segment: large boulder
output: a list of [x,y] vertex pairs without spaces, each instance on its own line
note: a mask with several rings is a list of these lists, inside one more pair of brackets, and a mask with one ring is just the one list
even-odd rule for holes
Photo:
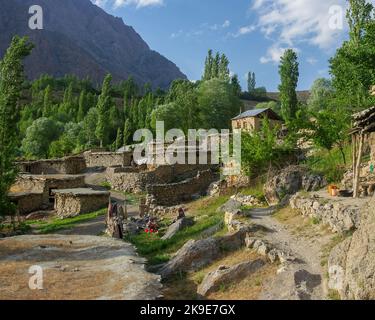
[[220,249],[217,245],[217,241],[213,238],[207,238],[209,239],[195,240],[191,240],[186,243],[166,265],[161,269],[160,273],[163,278],[165,278],[173,274],[180,272],[185,272],[191,270],[198,270],[212,262],[220,253]]
[[316,191],[326,186],[327,184],[326,180],[320,175],[312,173],[308,168],[301,166],[290,166],[280,171],[271,179],[265,184],[264,189],[266,199],[269,205],[276,205],[280,203],[283,199],[289,196],[297,193],[298,191],[303,190],[308,192],[312,191]]
[[351,238],[347,239],[332,250],[329,260],[329,287],[338,291],[343,299],[356,299],[360,300],[367,299],[371,300],[375,299],[375,197],[362,209],[361,216],[361,221],[358,230],[354,232]]
[[245,245],[246,230],[242,230],[237,232],[226,235],[222,237],[214,238],[215,237],[199,240],[190,240],[179,250],[171,260],[164,265],[160,271],[161,278],[166,278],[174,274],[181,272],[196,271],[210,264],[218,258],[223,252],[236,250]]
[[198,288],[197,294],[204,297],[210,294],[219,290],[222,285],[228,285],[234,282],[239,281],[256,272],[266,264],[264,260],[259,259],[254,261],[246,262],[235,265],[231,267],[221,266],[215,271],[207,274],[203,281]]

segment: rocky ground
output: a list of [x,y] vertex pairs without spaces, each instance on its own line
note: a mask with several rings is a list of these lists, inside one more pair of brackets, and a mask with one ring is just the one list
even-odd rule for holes
[[[54,235],[42,236],[19,236],[0,240],[0,298],[5,299],[59,300],[72,299],[99,299],[103,300],[112,299],[120,300],[131,299],[154,299],[159,296],[161,286],[159,277],[145,271],[144,266],[145,260],[137,255],[132,246],[124,242],[102,237]],[[32,265],[37,265],[43,268],[43,290],[30,290],[28,285],[31,275],[28,271]]]
[[317,235],[309,238],[305,237],[301,232],[295,233],[286,225],[279,222],[272,216],[273,210],[268,208],[266,209],[255,209],[251,211],[251,217],[257,225],[263,226],[262,238],[276,247],[281,250],[288,253],[295,258],[293,262],[281,267],[273,280],[265,284],[262,294],[260,295],[260,299],[272,300],[277,299],[290,300],[318,300],[327,298],[327,288],[325,283],[324,270],[321,265],[323,248],[330,240],[332,235],[328,234],[327,236],[323,237]]

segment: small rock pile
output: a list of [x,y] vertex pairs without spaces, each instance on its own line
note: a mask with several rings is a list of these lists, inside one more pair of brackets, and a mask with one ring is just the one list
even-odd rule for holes
[[262,204],[262,202],[257,198],[255,196],[249,195],[236,194],[230,198],[232,199],[242,204],[241,205],[241,206],[254,207],[263,205]]
[[289,263],[293,263],[296,259],[292,254],[276,248],[267,242],[259,238],[253,237],[249,234],[246,235],[245,242],[247,249],[252,249],[262,256],[265,256],[272,263],[279,263],[283,265],[287,265]]

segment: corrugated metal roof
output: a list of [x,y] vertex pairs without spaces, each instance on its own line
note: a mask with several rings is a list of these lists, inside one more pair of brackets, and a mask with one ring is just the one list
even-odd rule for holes
[[256,109],[247,111],[232,119],[233,120],[237,120],[249,117],[255,117],[269,110],[269,108],[265,108],[267,109]]

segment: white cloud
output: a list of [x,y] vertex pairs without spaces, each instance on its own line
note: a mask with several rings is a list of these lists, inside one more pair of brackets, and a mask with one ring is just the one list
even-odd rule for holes
[[[290,47],[284,47],[279,45],[281,44],[277,43],[269,48],[268,48],[266,56],[261,57],[260,60],[261,63],[264,64],[271,62],[275,63],[279,63],[280,61],[281,56],[283,56],[284,52]],[[299,52],[301,51],[297,48],[292,48],[294,51]]]
[[[277,62],[285,48],[296,47],[303,43],[313,45],[325,50],[336,47],[341,43],[344,32],[342,28],[332,28],[332,22],[333,14],[337,15],[337,11],[332,10],[333,7],[342,9],[340,14],[345,21],[345,12],[347,5],[346,0],[252,0],[251,10],[258,15],[257,28],[264,34],[266,38],[272,40],[273,44],[268,50],[266,56],[261,58],[261,63]],[[306,60],[313,65],[315,62],[311,60]]]
[[177,38],[183,35],[183,30],[179,30],[178,32],[172,33],[170,37],[173,39]]
[[112,3],[114,8],[117,8],[128,5],[134,5],[138,8],[140,8],[150,6],[155,6],[162,5],[164,4],[164,0],[93,0],[93,2],[97,5],[101,7],[104,7],[108,2]]
[[256,26],[254,25],[248,25],[250,26],[246,26],[240,27],[236,33],[232,33],[229,35],[235,38],[251,33],[256,30]]
[[307,62],[312,65],[314,65],[319,61],[317,59],[313,57],[310,57],[306,59]]
[[229,20],[227,20],[223,23],[222,28],[226,28],[230,27],[231,23]]
[[198,28],[197,29],[185,30],[180,30],[177,32],[173,32],[170,37],[173,39],[178,38],[183,36],[188,37],[197,37],[210,33],[212,34],[217,32],[221,32],[225,29],[229,27],[230,27],[231,23],[229,20],[226,20],[222,23],[218,23],[212,24],[212,25],[207,22],[200,24]]
[[259,17],[258,25],[266,35],[277,37],[279,42],[292,46],[295,42],[302,41],[324,48],[328,48],[338,42],[338,37],[342,32],[342,30],[334,29],[330,27],[330,21],[332,18],[332,12],[330,12],[330,8],[335,5],[341,5],[345,14],[346,0],[253,0],[252,9],[258,13]]

